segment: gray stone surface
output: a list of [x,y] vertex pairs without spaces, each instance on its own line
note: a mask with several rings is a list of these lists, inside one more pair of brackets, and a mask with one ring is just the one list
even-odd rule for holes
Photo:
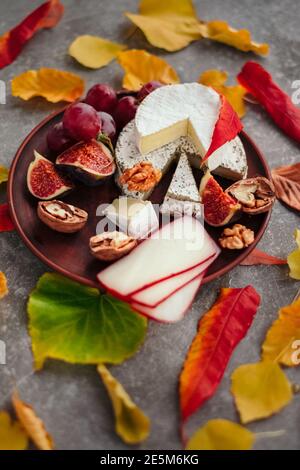
[[[17,384],[23,398],[34,405],[54,437],[58,449],[127,449],[114,432],[114,423],[109,401],[94,368],[68,365],[61,362],[49,361],[42,372],[33,374],[30,342],[27,331],[26,303],[29,292],[46,269],[23,245],[16,232],[0,236],[0,267],[7,275],[11,293],[0,304],[0,338],[7,343],[7,366],[0,366],[0,408],[11,409],[9,397],[13,388]],[[177,379],[188,347],[195,333],[198,319],[212,304],[221,286],[241,287],[250,283],[262,294],[262,305],[247,338],[239,345],[230,362],[223,380],[216,394],[192,419],[189,425],[189,432],[212,418],[227,418],[236,420],[237,416],[229,389],[231,373],[238,365],[259,360],[260,345],[269,326],[276,317],[278,308],[291,302],[300,284],[289,279],[287,267],[239,267],[216,281],[203,287],[199,293],[189,315],[179,324],[170,326],[150,323],[147,341],[139,353],[122,365],[113,368],[113,372],[152,420],[152,431],[150,437],[141,447],[147,449],[179,449]],[[76,64],[67,54],[68,45],[78,35],[88,33],[122,41],[129,23],[122,15],[123,11],[136,11],[137,0],[112,1],[108,0],[64,0],[66,11],[64,18],[55,30],[39,32],[15,62],[0,72],[0,78],[7,83],[7,105],[0,105],[0,131],[1,141],[0,164],[9,165],[21,141],[40,120],[57,107],[39,99],[23,102],[10,96],[10,80],[16,75],[28,69],[36,69],[42,66],[55,67],[79,73],[86,81],[87,87],[98,81],[107,81],[119,86],[122,75],[120,68],[114,63],[98,71],[89,71]],[[183,82],[196,80],[201,72],[209,68],[226,69],[233,78],[247,59],[262,61],[283,88],[292,94],[291,81],[300,79],[299,4],[293,0],[260,1],[240,0],[200,0],[195,2],[200,16],[205,19],[222,18],[238,28],[249,27],[256,40],[270,42],[271,55],[264,59],[245,54],[222,45],[205,41],[194,43],[185,50],[172,54],[161,53],[178,71]],[[296,144],[282,134],[259,107],[249,106],[248,113],[244,120],[245,128],[264,153],[271,167],[299,161],[299,150]],[[272,418],[251,424],[248,428],[256,432],[284,429],[285,434],[278,438],[258,440],[255,447],[259,449],[300,449],[300,409],[299,396],[295,396],[292,404]],[[276,202],[271,222],[259,247],[274,255],[285,257],[294,247],[293,232],[299,223],[299,216]],[[0,0],[0,28],[1,34],[13,26],[40,2],[36,0]],[[153,50],[138,31],[129,41],[130,46]],[[299,370],[288,370],[287,374],[293,382],[299,382]],[[0,202],[5,200],[5,190],[1,187]]]

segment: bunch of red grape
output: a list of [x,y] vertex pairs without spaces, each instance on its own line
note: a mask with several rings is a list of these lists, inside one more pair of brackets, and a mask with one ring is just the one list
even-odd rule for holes
[[130,121],[134,118],[139,103],[150,93],[162,85],[160,82],[153,81],[144,85],[134,96],[129,93],[125,92],[119,96],[112,87],[106,84],[96,84],[89,90],[83,102],[78,102],[70,105],[65,111],[62,122],[55,124],[48,133],[47,140],[49,148],[56,153],[61,153],[76,142],[81,141],[87,141],[97,137],[100,132],[107,135],[114,144],[118,132]]

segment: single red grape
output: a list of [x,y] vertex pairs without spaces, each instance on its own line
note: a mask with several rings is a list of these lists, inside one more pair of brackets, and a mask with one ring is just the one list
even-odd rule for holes
[[85,103],[78,102],[80,103],[75,103],[69,106],[66,110],[63,117],[63,127],[71,137],[77,141],[81,141],[82,140],[86,141],[97,137],[98,134],[101,129],[101,125],[99,117],[95,109],[91,106]]
[[161,82],[157,81],[151,81],[142,86],[137,95],[138,100],[141,101],[147,96],[155,90],[160,87],[163,86]]
[[101,131],[102,133],[107,135],[111,140],[113,140],[116,134],[116,126],[115,122],[113,118],[110,114],[100,111],[102,112],[98,112],[98,115],[100,119],[101,125]]
[[118,102],[116,93],[114,89],[110,86],[106,84],[96,84],[89,90],[85,99],[85,102],[90,105],[98,111],[103,111],[108,113],[112,112],[115,108]]
[[126,124],[134,118],[137,110],[138,104],[137,100],[133,97],[131,96],[127,96],[122,98],[121,98],[118,103],[117,107],[114,113],[114,117],[119,130],[123,128]]
[[59,122],[50,128],[47,135],[47,139],[48,147],[54,152],[58,154],[63,152],[65,150],[74,144],[74,142],[72,138],[66,133],[62,122]]

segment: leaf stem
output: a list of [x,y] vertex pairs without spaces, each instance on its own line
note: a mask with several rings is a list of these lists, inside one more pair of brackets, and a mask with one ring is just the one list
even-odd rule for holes
[[276,431],[267,431],[256,433],[255,434],[256,439],[265,438],[270,438],[279,437],[285,434],[287,432],[284,430],[278,430]]

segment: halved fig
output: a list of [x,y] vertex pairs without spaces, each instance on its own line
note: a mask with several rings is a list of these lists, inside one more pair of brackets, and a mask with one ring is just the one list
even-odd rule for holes
[[241,204],[243,212],[254,215],[266,212],[270,210],[276,199],[274,186],[267,178],[259,176],[259,177],[250,178],[238,181],[226,189],[226,193],[234,197],[236,201]]
[[30,164],[27,173],[27,186],[32,195],[37,198],[43,200],[48,200],[53,199],[71,190],[74,186],[70,180],[61,174],[55,167],[53,163],[41,155],[36,151],[34,151],[35,160]]
[[216,226],[222,226],[227,224],[233,220],[236,220],[241,214],[241,205],[221,188],[221,187],[208,170],[202,178],[199,191],[204,208],[204,219],[209,225]]
[[111,176],[115,171],[115,167],[114,158],[110,150],[104,144],[93,139],[87,142],[79,142],[59,155],[56,161],[58,167],[62,168],[77,179],[90,186],[94,186],[100,184],[104,178]]

